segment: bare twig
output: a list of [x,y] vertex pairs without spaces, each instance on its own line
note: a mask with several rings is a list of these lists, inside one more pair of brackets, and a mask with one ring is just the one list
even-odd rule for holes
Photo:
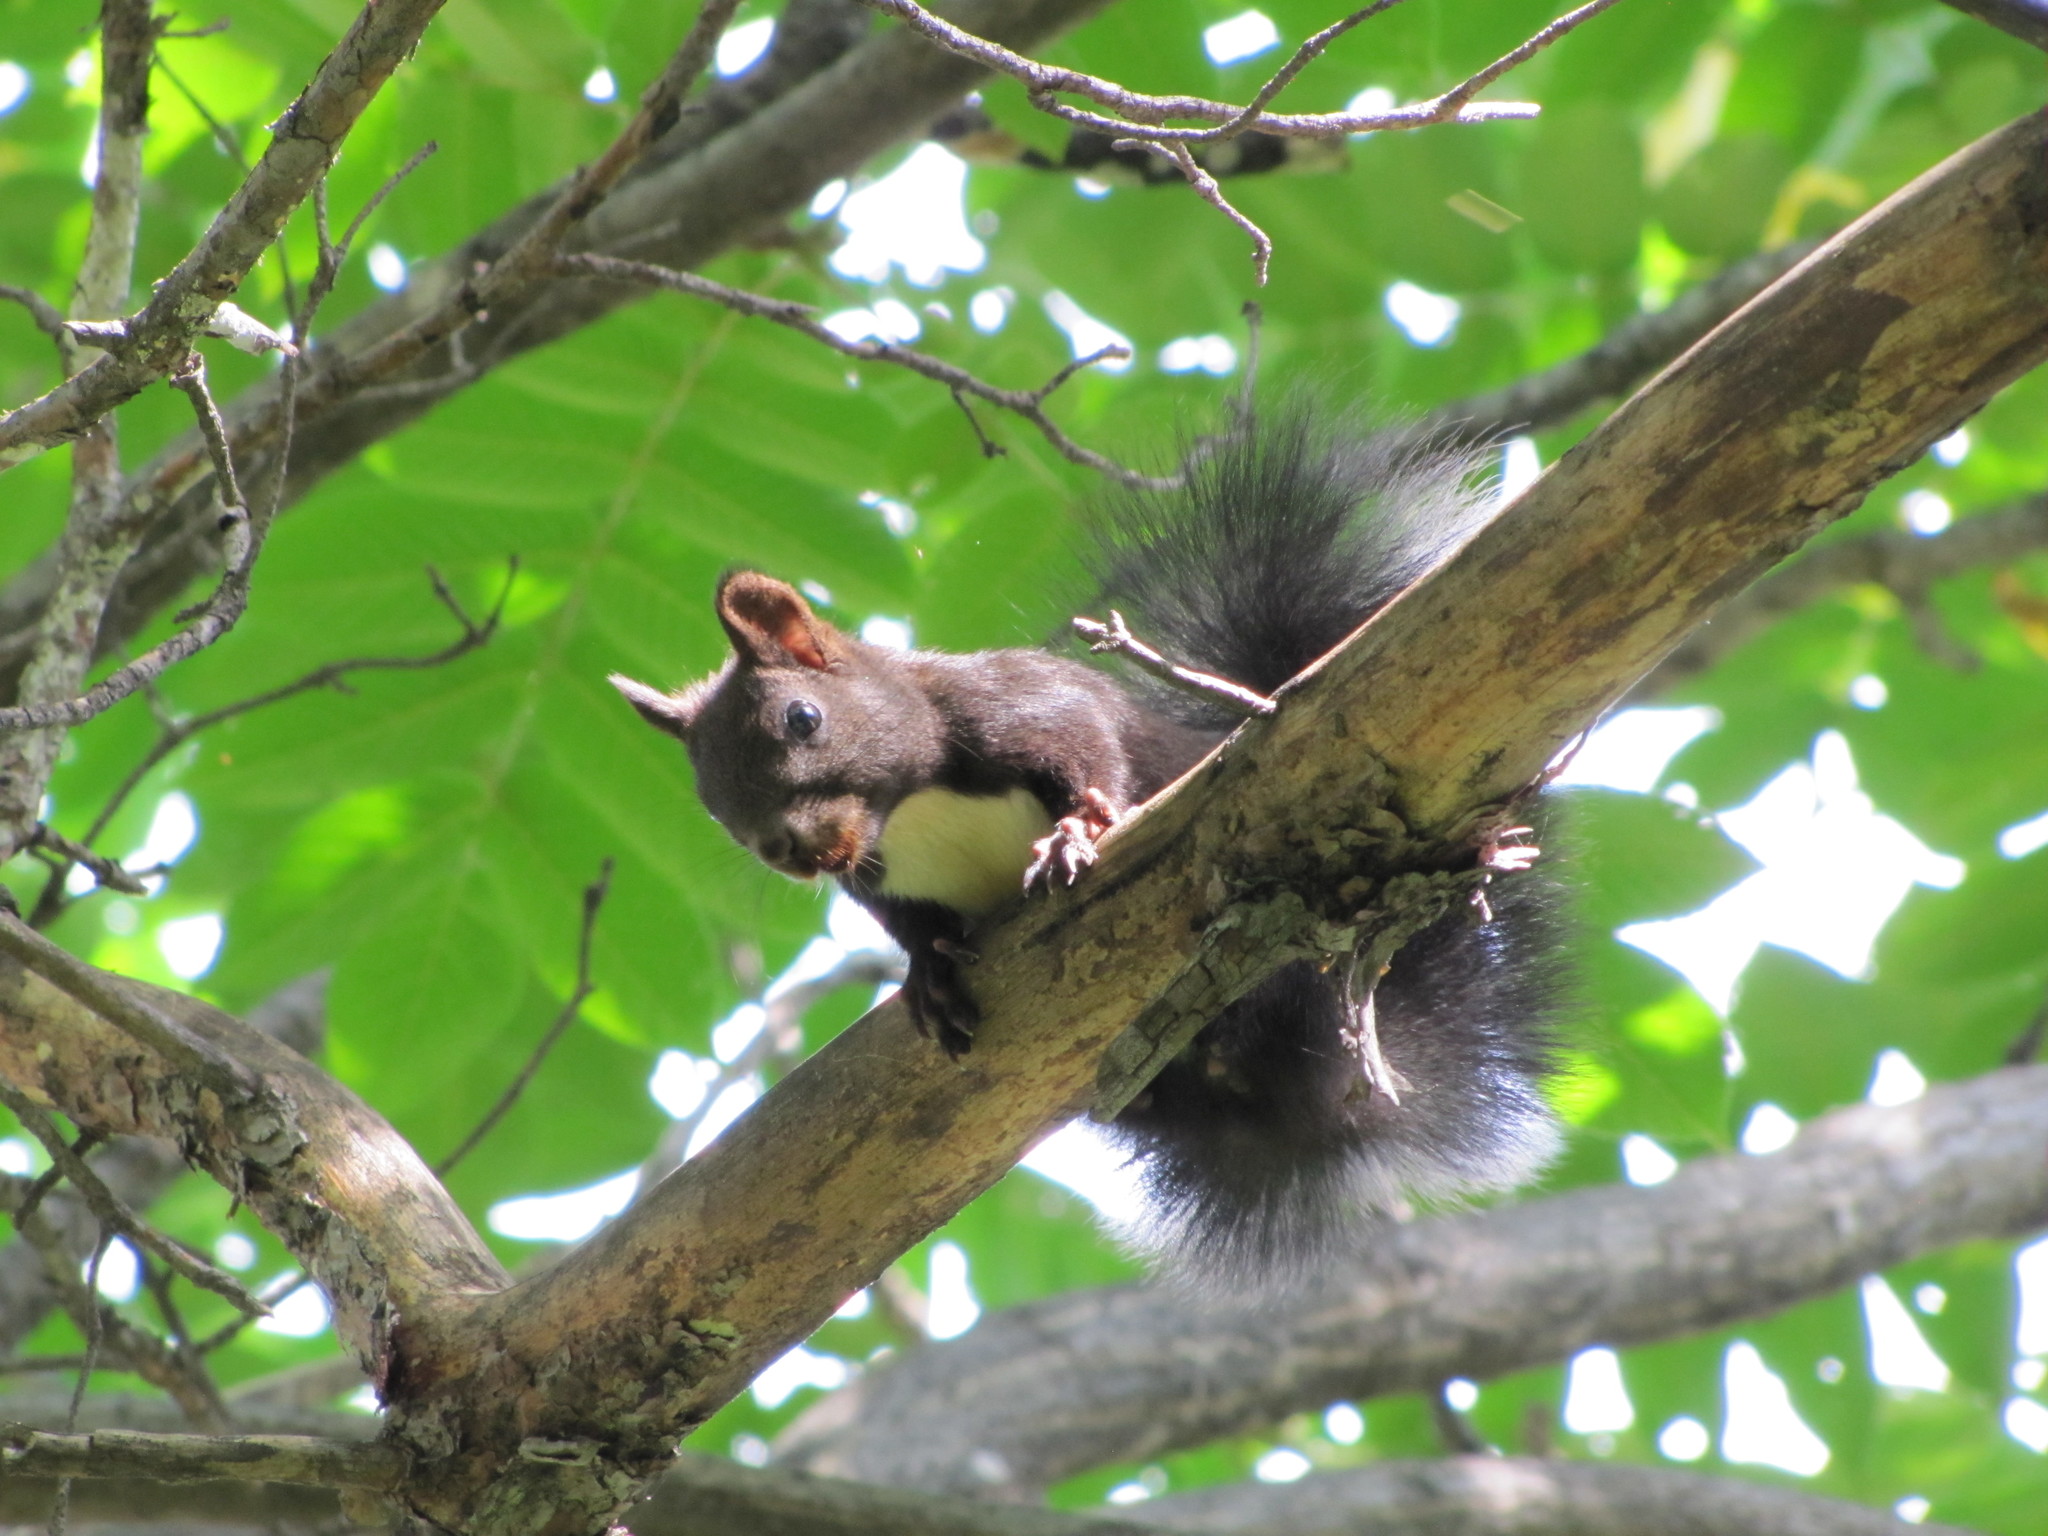
[[[266,1310],[273,1310],[293,1295],[316,1282],[302,1270],[293,1270],[275,1277],[260,1289],[257,1298]],[[245,1313],[230,1320],[210,1335],[195,1342],[191,1352],[195,1357],[203,1359],[231,1342],[258,1318]]]
[[583,254],[560,257],[554,267],[563,274],[658,286],[706,299],[744,315],[765,319],[797,331],[846,356],[904,367],[958,392],[1015,413],[1037,428],[1063,457],[1125,484],[1152,489],[1172,489],[1179,480],[1142,475],[1072,441],[1044,414],[1044,401],[1081,369],[1109,359],[1128,357],[1128,349],[1113,345],[1072,361],[1037,390],[1008,390],[993,386],[960,368],[913,350],[876,340],[848,341],[818,322],[809,306],[738,290],[692,273],[614,257]]
[[171,385],[188,396],[193,405],[199,428],[213,460],[220,500],[225,509],[246,511],[247,507],[234,470],[222,417],[207,387],[204,357],[194,349],[168,377]]
[[[690,269],[810,201],[812,190],[920,129],[958,99],[966,84],[958,61],[897,28],[862,41],[866,13],[849,23],[839,0],[804,0],[784,15],[763,64],[741,76],[705,83],[675,127],[653,144],[577,243]],[[357,365],[419,316],[424,296],[451,289],[506,248],[555,200],[550,187],[479,227],[441,258],[421,265],[408,292],[383,298],[352,319],[346,336],[333,336],[295,396],[291,500],[349,456],[495,368],[640,297],[646,290],[592,282],[545,285],[520,300],[497,302],[475,331],[473,366],[451,379],[445,345],[403,357],[378,351],[378,370]],[[127,565],[99,632],[101,653],[130,638],[171,593],[212,572],[211,464],[195,431],[176,439],[128,478],[126,512],[151,529],[147,544]],[[223,406],[232,427],[236,462],[246,476],[266,484],[283,425],[280,375],[273,374]],[[0,686],[20,667],[51,586],[51,563],[43,561],[0,588]],[[1036,41],[1091,10],[1099,0],[974,0],[1004,38]],[[851,48],[867,63],[793,94]],[[401,381],[409,386],[365,403],[369,390]],[[768,101],[784,102],[775,113],[756,116]]]
[[[911,0],[861,0],[871,8],[894,17],[948,51],[1024,83],[1033,105],[1049,114],[1117,137],[1189,145],[1232,137],[1249,130],[1286,137],[1331,138],[1362,132],[1412,129],[1444,122],[1474,122],[1535,117],[1540,109],[1530,103],[1473,103],[1474,94],[1617,1],[1595,0],[1554,21],[1518,47],[1435,99],[1376,113],[1277,114],[1197,97],[1148,95],[1082,72],[1046,66],[938,18]],[[1262,90],[1260,100],[1269,100],[1313,57],[1313,53],[1289,64]],[[1335,36],[1386,8],[1369,6],[1322,35],[1316,54]],[[1057,94],[1077,95],[1115,111],[1114,118],[1056,101]],[[1176,119],[1216,124],[1208,129],[1163,126]]]
[[1480,91],[1584,23],[1615,4],[1619,0],[1590,0],[1584,4],[1551,22],[1523,43],[1436,99],[1444,108],[1459,109]]
[[[323,383],[352,392],[373,381],[389,378],[454,337],[499,304],[519,298],[554,274],[557,255],[568,232],[585,221],[663,133],[677,122],[684,96],[709,64],[718,38],[738,7],[739,0],[708,0],[659,78],[643,94],[641,108],[604,153],[570,177],[549,206],[496,259],[457,282],[441,302],[342,365],[331,367]],[[286,401],[284,420],[290,422],[290,401]]]
[[1075,631],[1090,642],[1091,652],[1123,655],[1148,672],[1177,687],[1213,701],[1220,701],[1237,713],[1248,716],[1271,716],[1278,708],[1276,700],[1223,678],[1178,665],[1136,637],[1128,628],[1120,612],[1111,610],[1108,624],[1080,616],[1070,621]]
[[10,284],[0,284],[0,298],[21,305],[27,309],[38,329],[62,346],[65,339],[64,317],[57,308],[32,289]]
[[376,210],[397,187],[438,151],[438,141],[429,140],[396,171],[385,180],[357,212],[338,243],[330,240],[326,183],[324,179],[316,186],[313,197],[319,253],[318,263],[307,301],[308,314],[301,317],[298,328],[302,334],[312,311],[316,311],[331,290],[359,233]]
[[[426,569],[436,598],[458,621],[463,633],[441,649],[426,655],[352,658],[331,662],[276,688],[182,720],[159,713],[159,735],[152,746],[126,775],[101,808],[81,841],[43,839],[72,862],[83,863],[100,877],[99,861],[118,871],[122,867],[90,849],[149,773],[186,742],[227,721],[324,687],[348,692],[347,677],[355,672],[428,670],[446,665],[489,643],[496,635],[520,565],[517,556],[509,558],[504,583],[489,612],[480,620],[471,616],[435,568]],[[67,865],[56,870],[39,897],[28,923],[42,930],[64,909]],[[114,880],[102,877],[102,883],[126,890]]]
[[[66,1434],[74,1431],[96,1363],[102,1340],[101,1310],[96,1304],[91,1310],[85,1350],[76,1377],[66,1416]],[[51,1536],[66,1536],[73,1480],[65,1475],[58,1482],[48,1529]],[[102,1264],[110,1243],[110,1235],[103,1227],[88,1263],[85,1278],[85,1290],[96,1299]]]
[[185,1279],[224,1298],[245,1313],[260,1314],[266,1310],[238,1281],[149,1226],[114,1195],[60,1132],[49,1114],[12,1086],[0,1080],[0,1100],[24,1127],[43,1144],[54,1164],[85,1200],[106,1231],[118,1233],[146,1252],[154,1255]]
[[141,1283],[149,1293],[166,1330],[171,1358],[197,1390],[210,1397],[219,1421],[228,1422],[231,1416],[219,1388],[195,1343],[173,1292],[174,1271],[152,1263],[145,1254],[139,1260]]
[[608,856],[603,862],[597,879],[582,893],[582,913],[575,982],[570,995],[526,1061],[498,1099],[464,1140],[434,1166],[435,1176],[445,1178],[497,1125],[515,1104],[569,1026],[579,1017],[583,1005],[595,990],[591,975],[592,947],[596,923],[608,891],[614,865]]
[[1284,65],[1260,87],[1237,118],[1223,126],[1234,133],[1248,127],[1272,100],[1311,62],[1320,56],[1338,37],[1398,4],[1401,0],[1375,0],[1370,4],[1306,39]]
[[[303,343],[353,239],[371,208],[435,148],[430,143],[389,179],[354,222],[338,247],[325,239],[323,216],[320,266],[295,326],[302,350],[288,358],[284,372],[281,436],[269,495],[260,509],[250,509],[245,502],[229,506],[218,523],[226,548],[226,570],[214,592],[205,602],[179,617],[190,625],[76,697],[0,710],[0,731],[83,723],[159,677],[172,666],[215,643],[236,625],[247,606],[251,573],[283,497],[297,387],[305,362]],[[215,412],[209,429],[209,400],[198,408],[210,451],[217,447],[216,474],[220,474],[228,450]],[[239,493],[230,476],[226,489]]]
[[[92,1361],[104,1353],[173,1399],[189,1421],[205,1428],[225,1428],[225,1420],[209,1384],[201,1384],[159,1339],[127,1321],[113,1306],[98,1295],[95,1270],[89,1283],[82,1279],[77,1253],[42,1212],[17,1217],[21,1234],[38,1253],[57,1298],[89,1344],[84,1366],[89,1375]],[[0,1181],[0,1212],[8,1209],[15,1192],[10,1181]],[[106,1232],[95,1236],[95,1249],[102,1247]]]
[[129,895],[147,895],[148,888],[137,874],[126,869],[122,864],[64,836],[46,824],[39,824],[32,833],[30,847],[46,849],[57,856],[56,877],[60,882],[72,865],[82,865],[90,871],[99,885]]
[[1260,227],[1228,201],[1215,178],[1196,162],[1184,140],[1157,142],[1129,139],[1119,141],[1111,147],[1118,149],[1133,148],[1149,149],[1164,156],[1175,164],[1198,195],[1248,234],[1254,245],[1255,282],[1260,286],[1265,286],[1273,250],[1272,241]]
[[[137,535],[121,514],[123,489],[117,428],[110,416],[79,422],[72,454],[71,489],[56,583],[22,674],[18,697],[30,705],[66,697],[77,687],[89,668],[100,616]],[[142,145],[147,129],[147,84],[156,31],[149,0],[109,0],[101,9],[102,91],[96,136],[97,160],[85,249],[69,304],[69,318],[87,320],[120,313],[130,290],[141,203]],[[0,858],[19,850],[39,817],[37,809],[63,743],[63,731],[38,730],[0,741]],[[57,342],[68,385],[98,354],[62,329]]]
[[[63,1168],[54,1164],[33,1180],[28,1182],[11,1214],[17,1231],[22,1229],[54,1187],[63,1179]],[[72,1153],[81,1158],[92,1149],[106,1140],[105,1133],[89,1127],[81,1130],[71,1146]]]
[[966,419],[977,440],[982,456],[987,460],[1006,456],[1008,450],[988,436],[974,412],[971,405],[958,387],[949,390],[951,397]]

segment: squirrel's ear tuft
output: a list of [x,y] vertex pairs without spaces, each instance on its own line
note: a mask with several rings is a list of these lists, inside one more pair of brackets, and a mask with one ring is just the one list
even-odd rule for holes
[[666,693],[615,672],[607,679],[648,723],[669,734],[686,739],[711,690],[702,682],[675,693]]
[[822,672],[845,656],[846,638],[814,614],[800,593],[786,583],[751,571],[734,571],[722,578],[715,601],[719,618],[741,659],[763,667],[797,665]]

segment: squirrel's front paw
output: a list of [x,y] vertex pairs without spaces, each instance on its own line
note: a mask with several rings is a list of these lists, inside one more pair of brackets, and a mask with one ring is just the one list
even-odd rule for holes
[[930,947],[912,955],[902,992],[913,1023],[921,1036],[934,1039],[956,1061],[971,1049],[974,1030],[980,1019],[980,1010],[964,984],[963,967],[978,958],[962,946],[938,939]]
[[1091,788],[1084,791],[1080,811],[1057,821],[1051,833],[1032,844],[1032,859],[1024,874],[1023,885],[1027,893],[1042,882],[1050,889],[1056,871],[1062,878],[1062,883],[1071,886],[1083,870],[1099,858],[1096,840],[1122,819],[1122,814],[1101,791]]

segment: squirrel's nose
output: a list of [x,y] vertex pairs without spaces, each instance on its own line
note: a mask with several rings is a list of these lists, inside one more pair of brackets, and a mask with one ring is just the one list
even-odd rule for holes
[[794,849],[794,838],[785,830],[777,830],[762,835],[757,847],[758,858],[767,863],[780,866],[788,861]]

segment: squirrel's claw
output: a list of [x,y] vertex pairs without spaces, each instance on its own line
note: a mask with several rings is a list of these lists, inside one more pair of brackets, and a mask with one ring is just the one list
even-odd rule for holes
[[1099,859],[1096,840],[1122,819],[1122,812],[1098,789],[1083,790],[1081,810],[1059,820],[1048,835],[1032,844],[1033,857],[1022,878],[1027,894],[1042,882],[1050,890],[1056,870],[1063,876],[1062,884],[1073,885],[1082,871]]
[[948,1056],[957,1060],[969,1052],[981,1011],[963,985],[959,970],[963,959],[972,960],[972,952],[949,941],[940,940],[921,952],[913,953],[902,991],[913,1024],[922,1038],[935,1039]]

